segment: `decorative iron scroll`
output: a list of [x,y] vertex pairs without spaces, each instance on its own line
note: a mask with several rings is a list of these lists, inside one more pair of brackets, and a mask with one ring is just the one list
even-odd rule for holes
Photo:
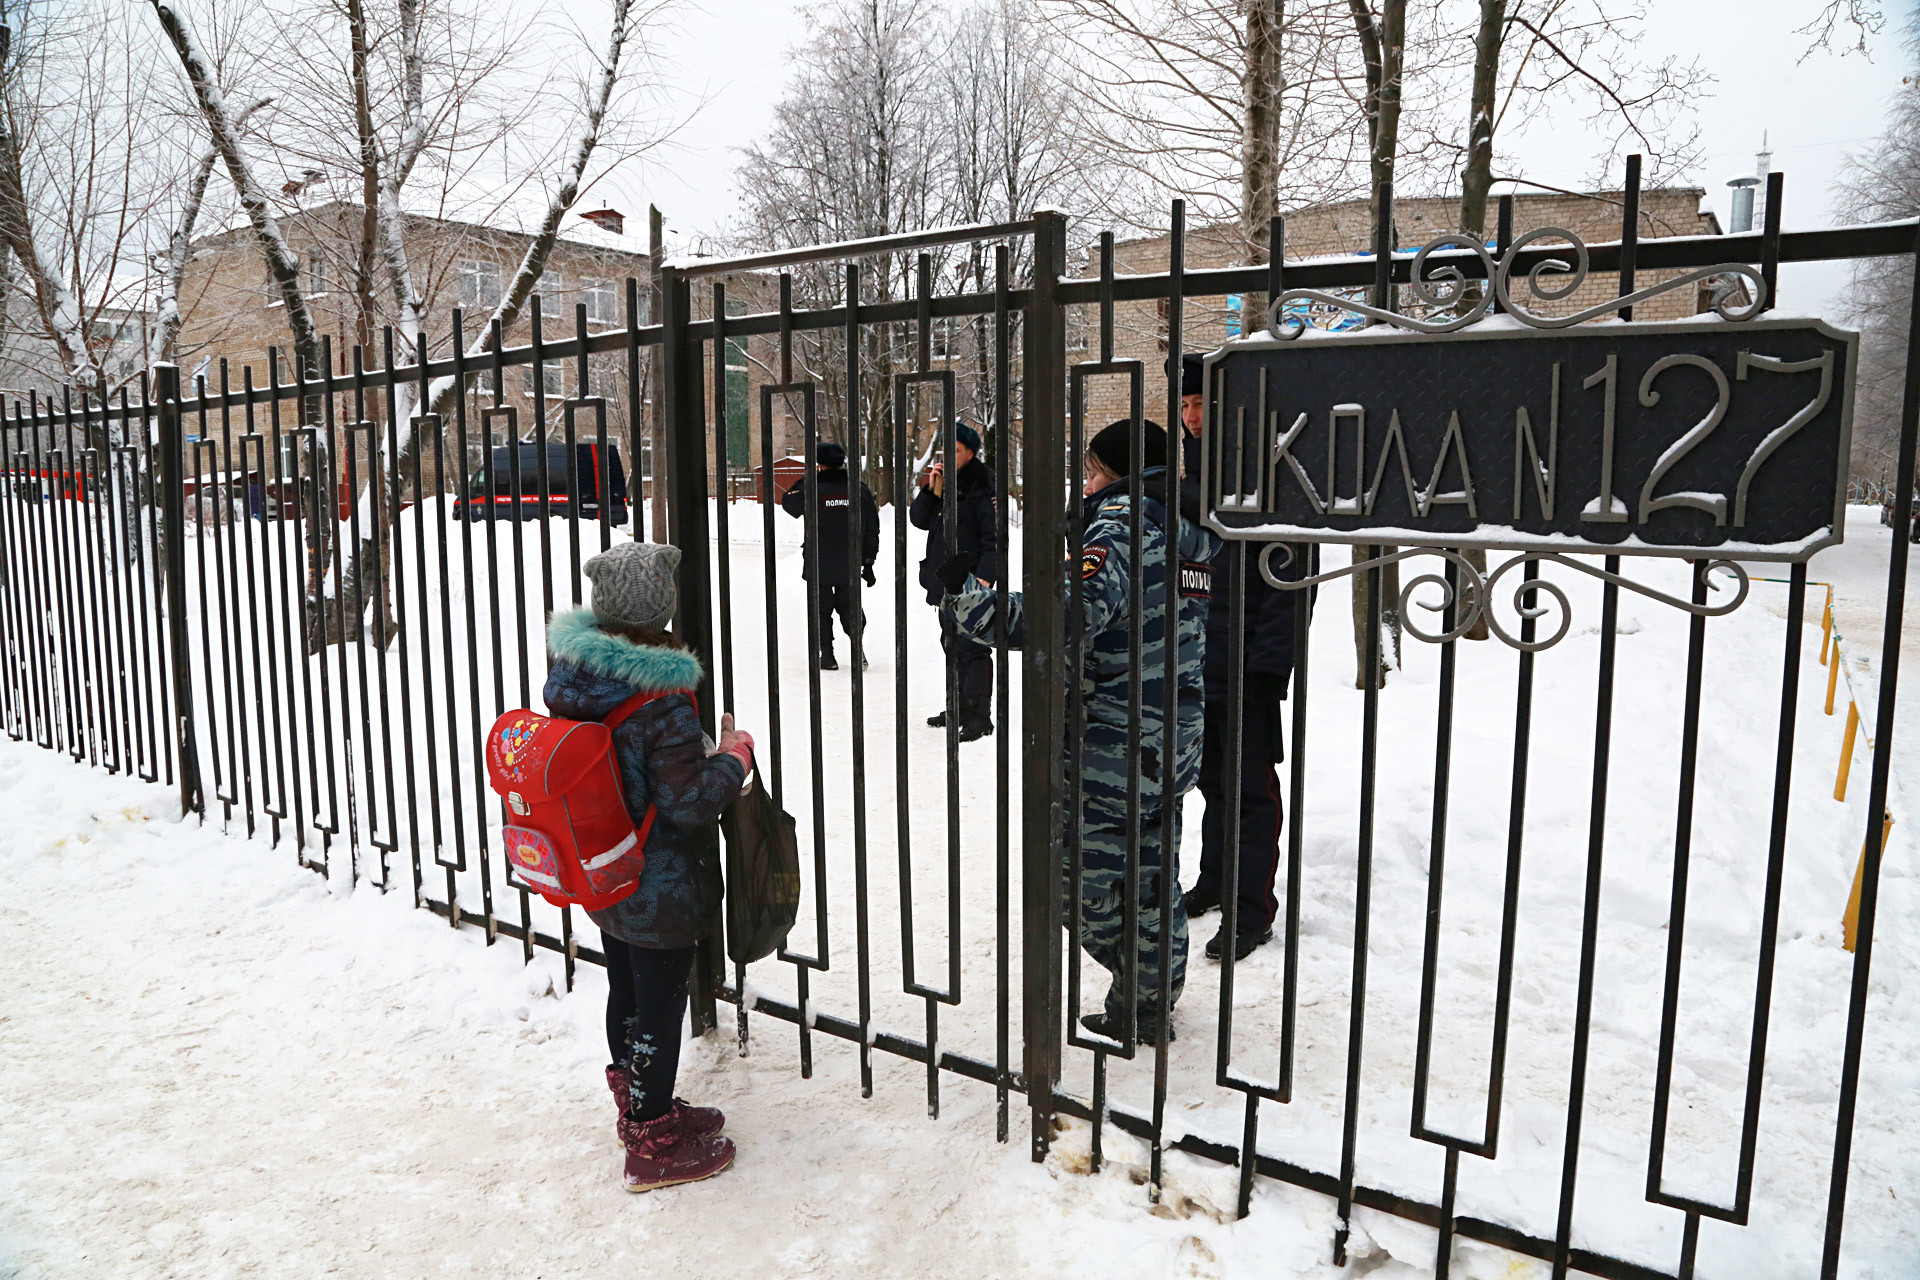
[[[1462,639],[1483,617],[1490,632],[1515,650],[1540,651],[1556,645],[1571,629],[1572,605],[1563,588],[1545,577],[1524,578],[1513,586],[1511,604],[1521,618],[1538,620],[1553,612],[1558,626],[1544,639],[1527,640],[1509,631],[1487,602],[1493,599],[1503,577],[1529,564],[1553,563],[1701,617],[1721,617],[1738,609],[1749,595],[1750,579],[1742,564],[1725,558],[1706,560],[1701,567],[1709,592],[1725,589],[1711,577],[1717,573],[1733,579],[1734,598],[1721,604],[1698,604],[1557,553],[1534,551],[1511,557],[1484,578],[1461,551],[1435,547],[1413,547],[1366,559],[1341,568],[1298,579],[1283,577],[1272,562],[1278,553],[1281,569],[1293,561],[1292,544],[1276,542],[1263,546],[1257,561],[1262,578],[1279,590],[1298,590],[1420,556],[1437,556],[1448,562],[1458,573],[1457,585],[1442,573],[1421,573],[1402,586],[1397,600],[1403,628],[1422,641],[1439,644]],[[1441,614],[1459,604],[1454,626],[1432,633],[1416,625],[1414,608]],[[1429,584],[1440,588],[1438,599],[1418,599],[1415,592]]]
[[[1525,277],[1529,300],[1553,302],[1572,296],[1585,282],[1589,273],[1589,250],[1579,235],[1559,227],[1541,227],[1522,235],[1497,259],[1478,238],[1464,233],[1443,235],[1421,247],[1413,257],[1408,287],[1417,301],[1439,312],[1451,309],[1465,299],[1469,280],[1457,264],[1447,262],[1428,271],[1429,256],[1442,249],[1466,249],[1479,256],[1491,285],[1467,311],[1448,319],[1435,320],[1386,309],[1314,288],[1287,289],[1275,296],[1268,310],[1267,333],[1279,340],[1296,340],[1308,327],[1304,318],[1286,314],[1287,303],[1301,301],[1319,303],[1422,334],[1454,333],[1485,318],[1496,299],[1505,313],[1534,329],[1564,328],[1619,311],[1703,281],[1720,280],[1709,304],[1723,319],[1738,322],[1754,319],[1764,310],[1768,291],[1762,274],[1746,264],[1730,263],[1688,271],[1623,296],[1610,298],[1564,316],[1542,314],[1514,302],[1511,276],[1520,251],[1540,240],[1555,239],[1570,242],[1553,248],[1572,259],[1550,256],[1535,264]],[[1742,306],[1731,276],[1747,282],[1749,298]]]

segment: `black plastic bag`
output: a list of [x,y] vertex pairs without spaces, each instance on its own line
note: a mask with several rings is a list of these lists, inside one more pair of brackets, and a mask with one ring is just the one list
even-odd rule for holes
[[726,838],[726,940],[729,959],[738,965],[765,958],[783,943],[795,921],[801,891],[795,819],[777,806],[763,785],[756,763],[749,788],[724,815],[721,825]]

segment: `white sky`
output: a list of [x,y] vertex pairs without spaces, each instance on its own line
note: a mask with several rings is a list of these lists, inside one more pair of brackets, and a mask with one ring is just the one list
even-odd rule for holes
[[[1652,0],[1645,52],[1670,51],[1684,59],[1698,56],[1717,82],[1695,108],[1708,157],[1692,181],[1705,187],[1724,224],[1728,213],[1727,177],[1750,170],[1764,131],[1771,141],[1775,167],[1788,175],[1783,219],[1788,230],[1826,225],[1834,219],[1828,191],[1848,152],[1864,149],[1879,130],[1886,99],[1898,88],[1905,67],[1896,32],[1913,0],[1893,0],[1894,22],[1870,47],[1871,57],[1818,53],[1800,61],[1807,40],[1795,34],[1821,6],[1820,0]],[[674,89],[686,104],[707,99],[672,149],[622,168],[595,187],[593,198],[630,214],[629,233],[644,242],[646,205],[659,204],[672,230],[687,238],[722,231],[736,210],[735,150],[763,130],[787,76],[786,50],[806,34],[798,6],[779,0],[709,0],[680,9],[675,30],[656,37]],[[1591,167],[1591,149],[1574,130],[1536,127],[1510,145],[1526,174],[1550,185],[1577,186]],[[1787,268],[1782,281],[1782,305],[1792,311],[1819,311],[1846,278],[1841,265]],[[587,32],[598,27],[599,0],[568,0],[567,7]]]

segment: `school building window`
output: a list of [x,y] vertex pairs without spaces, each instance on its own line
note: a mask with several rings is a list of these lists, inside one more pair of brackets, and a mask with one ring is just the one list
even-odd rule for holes
[[501,296],[500,268],[496,262],[475,260],[459,260],[458,269],[461,303],[464,308],[492,308],[498,306]]
[[589,323],[597,325],[611,325],[619,322],[618,290],[613,280],[588,280],[583,283],[582,296]]

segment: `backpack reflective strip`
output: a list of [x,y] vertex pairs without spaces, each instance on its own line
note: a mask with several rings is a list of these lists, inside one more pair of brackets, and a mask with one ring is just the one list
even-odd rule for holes
[[606,852],[584,863],[587,869],[598,869],[616,860],[634,847],[638,840],[638,833],[632,833]]

